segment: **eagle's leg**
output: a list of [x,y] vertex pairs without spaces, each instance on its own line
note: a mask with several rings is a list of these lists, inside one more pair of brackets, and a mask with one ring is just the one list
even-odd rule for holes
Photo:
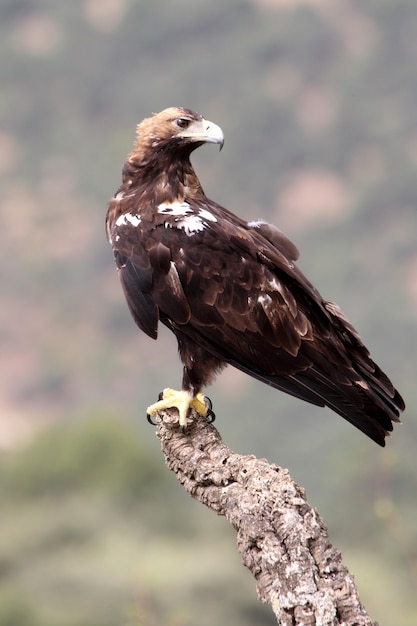
[[152,418],[157,412],[169,408],[177,408],[179,413],[179,425],[185,429],[187,423],[187,416],[190,409],[194,408],[200,416],[208,418],[213,421],[215,416],[212,410],[212,404],[210,400],[200,392],[195,395],[184,389],[179,391],[169,388],[165,388],[158,401],[147,408],[147,417],[149,422],[153,423]]
[[215,375],[225,364],[205,351],[202,347],[188,339],[185,340],[179,333],[177,337],[180,355],[183,365],[183,372],[182,389],[178,391],[169,388],[164,390],[159,400],[147,409],[148,420],[152,420],[152,418],[158,411],[174,407],[178,409],[180,426],[185,430],[187,423],[187,417],[189,410],[193,408],[201,416],[208,419],[212,422],[215,418],[211,401],[200,392],[203,386],[211,383]]

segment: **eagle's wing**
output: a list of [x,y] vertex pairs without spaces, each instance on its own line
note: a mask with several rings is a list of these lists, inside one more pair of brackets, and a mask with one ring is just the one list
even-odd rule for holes
[[[238,368],[270,385],[302,399],[321,406],[327,405],[381,444],[387,432],[392,430],[392,421],[399,421],[399,412],[405,405],[388,378],[372,360],[358,334],[336,305],[325,301],[293,262],[297,250],[279,231],[268,225],[249,226],[230,219],[220,219],[201,234],[201,242],[180,247],[174,258],[191,312],[190,322],[184,329],[191,339]],[[211,324],[208,313],[214,309],[216,318]]]
[[127,239],[123,239],[119,246],[116,242],[113,246],[115,260],[119,273],[121,283],[129,309],[136,323],[141,330],[154,339],[157,339],[157,331],[159,319],[159,313],[157,305],[151,295],[151,290],[153,282],[153,271],[151,267],[149,258],[146,256],[144,248],[137,241],[134,243],[131,236]]

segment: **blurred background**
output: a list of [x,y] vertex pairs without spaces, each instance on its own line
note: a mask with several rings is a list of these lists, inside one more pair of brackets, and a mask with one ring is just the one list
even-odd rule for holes
[[140,333],[129,316],[103,229],[107,202],[119,186],[122,164],[133,143],[136,123],[151,113],[176,104],[195,109],[222,127],[227,141],[221,154],[209,146],[196,152],[193,161],[207,195],[247,219],[267,218],[285,231],[301,250],[300,265],[325,298],[337,301],[362,335],[375,360],[386,370],[406,399],[407,411],[384,451],[330,411],[314,409],[228,368],[209,391],[224,441],[238,453],[252,453],[288,467],[326,521],[332,539],[356,578],[361,597],[372,618],[385,626],[413,626],[417,620],[417,381],[417,5],[414,0],[141,0],[0,0],[1,333],[0,434],[0,623],[4,626],[192,626],[275,624],[272,612],[257,601],[254,582],[241,564],[229,524],[190,499],[165,468],[153,428],[145,422],[145,409],[165,386],[178,386],[182,375],[174,338],[163,328],[157,343]]

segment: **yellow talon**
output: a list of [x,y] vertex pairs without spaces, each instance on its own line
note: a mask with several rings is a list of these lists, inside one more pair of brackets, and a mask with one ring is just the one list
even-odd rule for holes
[[195,396],[190,405],[190,407],[194,408],[200,416],[205,417],[207,416],[208,410],[208,404],[205,397],[202,393],[200,393]]
[[162,399],[151,405],[147,409],[147,415],[151,417],[159,411],[169,408],[177,408],[179,413],[179,423],[181,427],[185,428],[187,424],[187,416],[190,408],[194,408],[201,417],[206,417],[211,409],[206,400],[205,396],[201,393],[200,393],[193,397],[190,393],[184,390],[178,391],[167,387],[162,393]]

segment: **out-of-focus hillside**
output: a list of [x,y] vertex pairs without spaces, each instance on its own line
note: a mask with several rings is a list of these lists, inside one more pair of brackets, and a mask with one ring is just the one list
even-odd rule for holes
[[[152,112],[177,104],[193,108],[222,126],[227,140],[221,155],[208,147],[197,152],[193,160],[207,194],[248,219],[267,218],[286,232],[302,250],[300,264],[325,297],[338,301],[378,360],[406,398],[408,410],[385,451],[379,450],[339,418],[268,389],[228,368],[209,392],[215,404],[220,430],[229,444],[243,452],[254,452],[286,465],[305,486],[362,576],[364,586],[376,553],[385,555],[392,574],[382,586],[386,589],[399,579],[398,604],[404,607],[403,625],[415,623],[417,608],[410,599],[417,581],[416,492],[417,388],[415,383],[417,332],[417,7],[414,0],[210,0],[174,0],[79,0],[57,3],[51,0],[2,0],[0,7],[0,208],[2,219],[0,258],[2,288],[1,327],[0,444],[5,449],[45,422],[71,421],[73,415],[108,410],[143,420],[144,409],[164,385],[179,385],[181,374],[174,338],[163,330],[157,343],[140,334],[128,315],[104,233],[106,202],[119,185],[122,163],[133,142],[136,123]],[[369,584],[368,597],[375,602],[375,617],[388,624],[387,594]]]

